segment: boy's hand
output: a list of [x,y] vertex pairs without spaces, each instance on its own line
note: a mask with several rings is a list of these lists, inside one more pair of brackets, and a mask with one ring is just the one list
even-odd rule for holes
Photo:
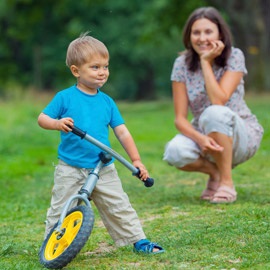
[[140,175],[139,176],[141,180],[147,180],[145,179],[149,178],[149,174],[147,170],[140,160],[135,160],[137,161],[133,161],[133,166],[137,168],[139,168],[140,171]]
[[66,117],[68,118],[63,118],[59,120],[57,120],[57,130],[62,131],[66,133],[70,132],[71,130],[72,132],[72,127],[74,126],[74,122],[72,118]]

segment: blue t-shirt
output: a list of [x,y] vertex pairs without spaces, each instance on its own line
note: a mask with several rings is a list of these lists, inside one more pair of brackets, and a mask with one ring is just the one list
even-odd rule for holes
[[[71,117],[74,121],[74,125],[86,132],[91,136],[110,147],[109,136],[109,127],[114,128],[119,125],[124,124],[124,121],[113,99],[104,93],[98,90],[97,95],[89,95],[81,91],[75,85],[59,92],[58,92],[52,100],[42,112],[54,119],[59,119],[67,117]],[[58,148],[58,157],[69,165],[82,168],[94,168],[99,160],[98,155],[102,150],[91,143],[79,137],[71,132],[65,133],[61,131],[61,141]]]

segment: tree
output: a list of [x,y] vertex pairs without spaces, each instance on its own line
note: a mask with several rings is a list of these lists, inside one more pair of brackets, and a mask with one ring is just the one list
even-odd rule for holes
[[173,11],[173,16],[189,12],[189,7],[194,0],[187,3],[181,4],[181,10],[174,11],[177,1],[168,2],[167,0],[152,0],[146,1],[132,0],[128,2],[121,0],[112,1],[108,0],[98,0],[94,2],[86,0],[75,1],[71,0],[61,0],[57,1],[47,0],[3,0],[0,4],[0,28],[2,36],[0,60],[7,65],[0,67],[2,74],[8,65],[8,73],[6,77],[0,79],[2,85],[9,81],[15,81],[19,84],[28,85],[34,84],[35,88],[42,89],[58,89],[65,86],[63,82],[67,84],[74,82],[68,70],[64,65],[66,49],[70,41],[75,38],[81,33],[89,30],[91,35],[103,41],[109,49],[111,57],[110,65],[111,77],[105,88],[116,98],[131,99],[153,99],[161,93],[168,95],[170,91],[170,73],[173,61],[180,49],[180,28],[173,23],[170,11]]
[[227,19],[231,27],[233,36],[234,36],[235,45],[243,50],[246,57],[246,62],[249,73],[246,80],[247,86],[250,89],[255,89],[259,91],[270,89],[270,79],[268,73],[270,66],[270,34],[268,30],[270,27],[270,1],[266,0],[240,0],[236,1],[232,0],[223,1],[215,0],[209,0],[209,3],[216,7],[226,14],[228,14]]
[[146,1],[132,0],[97,0],[93,1],[85,0],[76,1],[70,0],[1,0],[0,5],[0,27],[1,35],[0,48],[1,74],[0,80],[1,86],[0,93],[13,88],[14,84],[21,85],[25,87],[33,85],[37,89],[46,89],[59,90],[73,84],[74,80],[65,64],[66,49],[70,41],[79,36],[81,32],[89,31],[91,35],[103,41],[108,47],[110,54],[110,78],[104,90],[117,99],[153,99],[159,96],[167,96],[171,94],[170,77],[173,62],[178,52],[184,49],[181,39],[181,31],[188,16],[198,6],[212,5],[221,10],[231,26],[235,39],[235,44],[243,50],[247,57],[247,66],[249,70],[248,83],[249,88],[259,88],[263,90],[270,87],[270,78],[267,73],[270,67],[269,50],[269,18],[270,2],[266,0],[229,0],[225,1],[213,0],[192,0],[188,1],[176,0],[150,0]]

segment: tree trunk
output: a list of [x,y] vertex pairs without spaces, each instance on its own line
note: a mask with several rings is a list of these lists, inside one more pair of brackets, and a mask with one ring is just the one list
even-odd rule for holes
[[146,71],[143,78],[141,78],[138,82],[138,89],[136,93],[135,99],[138,100],[152,100],[156,98],[155,92],[154,77],[154,72],[152,68],[148,66],[148,67],[144,69]]
[[233,36],[235,46],[240,48],[244,52],[246,60],[246,64],[248,71],[248,75],[245,79],[247,89],[256,89],[256,91],[270,90],[270,78],[268,74],[270,66],[270,58],[269,54],[270,42],[270,34],[268,30],[270,27],[270,1],[266,0],[240,0],[236,1],[232,0],[223,1],[215,0],[209,0],[210,5],[211,4],[221,11],[225,11],[228,16],[228,20]]

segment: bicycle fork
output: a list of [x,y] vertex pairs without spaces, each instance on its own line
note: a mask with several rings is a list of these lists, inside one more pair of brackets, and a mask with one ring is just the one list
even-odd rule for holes
[[110,161],[111,161],[112,157],[111,155],[104,152],[101,152],[99,155],[100,160],[96,166],[89,174],[84,184],[80,190],[77,195],[74,195],[70,197],[63,208],[63,209],[60,216],[57,227],[56,226],[55,231],[61,234],[62,232],[61,228],[64,220],[70,207],[70,206],[74,200],[78,200],[78,204],[80,204],[82,200],[87,206],[91,208],[91,205],[89,201],[90,196],[93,190],[94,189],[99,178],[99,173],[103,166]]

